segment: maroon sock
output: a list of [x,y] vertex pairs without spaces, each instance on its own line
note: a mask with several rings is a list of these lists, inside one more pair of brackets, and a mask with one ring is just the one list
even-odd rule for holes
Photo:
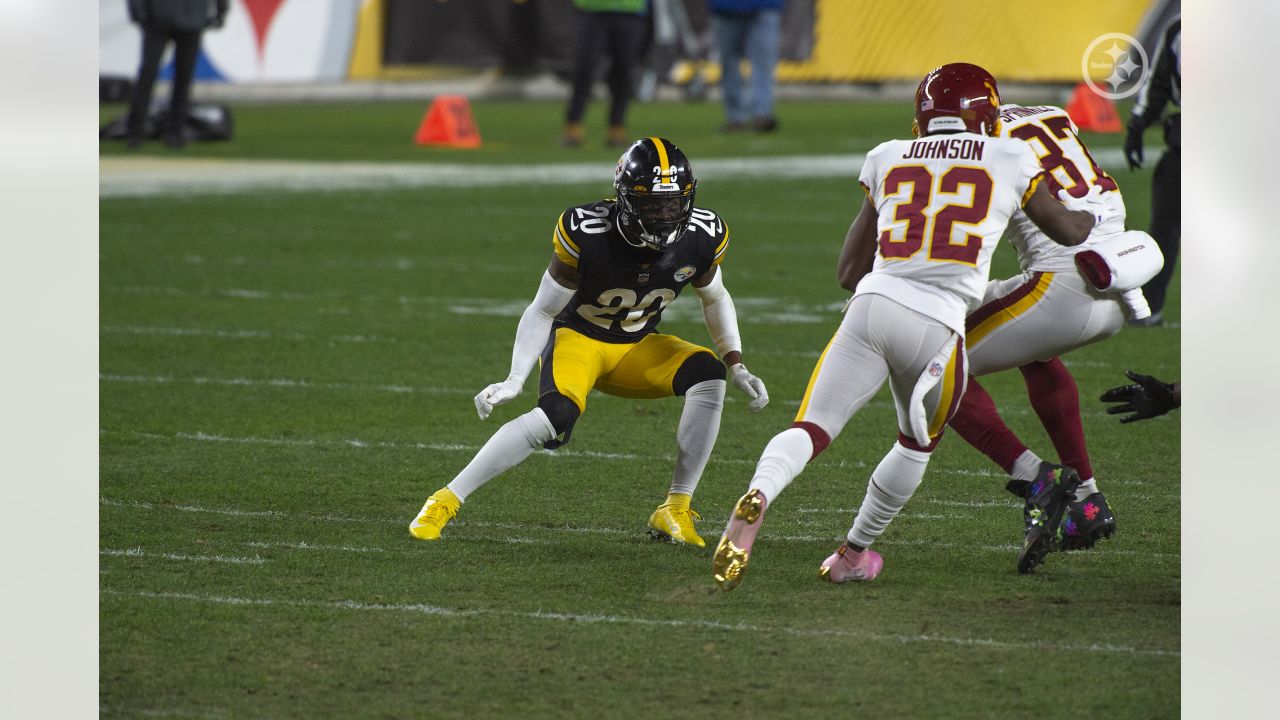
[[987,456],[1006,472],[1011,472],[1015,461],[1028,449],[1007,426],[1000,416],[991,397],[975,378],[969,377],[968,386],[955,415],[948,425],[969,444]]
[[1080,412],[1078,389],[1075,380],[1060,358],[1056,357],[1046,362],[1033,362],[1019,368],[1023,375],[1031,404],[1051,440],[1062,463],[1076,469],[1082,479],[1087,480],[1094,477],[1088,455]]

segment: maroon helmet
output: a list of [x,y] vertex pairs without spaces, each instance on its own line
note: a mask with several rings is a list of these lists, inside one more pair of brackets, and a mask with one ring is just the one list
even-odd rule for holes
[[936,68],[923,78],[916,92],[913,132],[918,137],[942,131],[965,131],[992,136],[998,133],[1000,98],[996,80],[989,72],[979,66],[967,63],[951,63]]

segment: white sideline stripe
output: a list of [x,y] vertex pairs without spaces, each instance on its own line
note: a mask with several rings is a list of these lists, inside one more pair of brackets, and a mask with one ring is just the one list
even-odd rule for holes
[[[104,157],[100,159],[99,197],[143,197],[168,195],[221,194],[257,191],[294,192],[431,187],[476,187],[535,184],[578,184],[606,182],[612,175],[612,162],[519,165],[474,165],[455,163],[386,163],[187,159],[183,160]],[[856,177],[866,156],[860,154],[737,158],[707,158],[699,161],[698,170],[701,180],[733,180],[747,178]]]
[[679,627],[759,634],[780,634],[802,637],[834,637],[904,644],[925,643],[1018,650],[1047,650],[1055,652],[1097,652],[1179,658],[1180,651],[1148,649],[1120,645],[1098,644],[1086,645],[1007,641],[993,639],[921,634],[913,635],[853,632],[842,630],[811,629],[724,623],[715,621],[666,619],[607,614],[589,614],[547,611],[527,612],[483,608],[475,609],[457,609],[424,604],[371,604],[353,600],[321,601],[290,600],[168,592],[127,592],[105,589],[101,593],[108,595],[164,600],[184,600],[212,604],[253,607],[322,608],[360,611],[401,612],[452,618],[497,617],[577,623],[633,625],[656,627]]
[[[578,184],[606,182],[611,175],[612,163],[558,163],[511,166],[450,163],[378,163],[360,162],[133,158],[105,157],[99,158],[99,193],[101,198],[256,192],[293,192],[432,187],[475,187],[535,184]],[[698,161],[699,178],[721,182],[760,178],[856,178],[866,157],[864,153],[859,154],[725,158],[706,158]],[[1100,165],[1118,168],[1124,163],[1122,150],[1115,148],[1100,148],[1091,152]]]
[[[152,510],[164,510],[248,517],[266,517],[366,524],[390,524],[407,526],[406,520],[381,517],[357,517],[328,515],[294,514],[282,511],[260,511],[205,507],[194,505],[155,504],[137,501],[122,501],[100,497],[100,506],[129,507]],[[602,527],[548,527],[525,523],[471,521],[459,519],[449,527],[468,528],[487,528],[528,532],[534,530],[604,535],[640,536],[644,531]],[[1017,544],[975,545],[967,543],[944,543],[932,541],[880,539],[877,544],[947,548],[958,547],[986,552],[1003,553],[1020,550]],[[1180,553],[1168,553],[1132,550],[1117,550],[1108,548],[1099,553],[1069,553],[1067,557],[1100,557],[1107,554],[1130,555],[1151,558],[1180,558]],[[770,534],[762,537],[771,541],[815,542],[824,541],[840,542],[844,539],[843,535]],[[700,529],[705,533],[723,533],[724,523],[703,523]],[[323,546],[301,543],[296,546],[301,549],[346,550],[341,546]],[[500,539],[506,536],[499,536],[468,533],[467,539]],[[386,552],[384,548],[351,548],[353,552]],[[550,541],[515,538],[517,542],[546,543]],[[792,524],[802,526],[815,526],[811,522],[801,521]],[[906,513],[898,517],[930,517]],[[777,528],[787,528],[787,524],[778,524]],[[959,519],[968,519],[968,516],[953,516]],[[280,544],[281,547],[295,547],[289,544]]]
[[265,564],[267,560],[258,556],[250,557],[232,557],[217,555],[213,556],[203,555],[189,555],[161,552],[149,552],[140,547],[124,549],[100,549],[100,555],[112,557],[151,557],[179,561],[201,561],[258,565]]
[[[230,437],[198,432],[193,433],[181,432],[171,435],[131,431],[111,431],[100,429],[100,434],[112,433],[153,440],[175,440],[257,445],[307,446],[334,446],[360,448],[403,449],[454,452],[462,451],[477,452],[481,446],[458,444],[424,443],[399,443],[387,441],[294,439],[249,437]],[[582,458],[616,460],[675,462],[674,455],[646,455],[567,450],[560,449],[555,451],[541,450],[535,451],[534,455],[555,458]],[[1003,474],[992,471],[957,470],[938,468],[928,471],[934,476],[975,476],[1003,478]],[[826,464],[827,469],[867,469],[867,462],[840,460]],[[714,458],[711,463],[726,465],[744,465],[755,467],[758,459],[744,458]],[[1147,480],[1111,479],[1104,484],[1125,485],[1148,485]],[[1138,500],[1166,499],[1180,496],[1178,491],[1162,495],[1146,495],[1129,497]],[[962,502],[959,506],[973,506]]]

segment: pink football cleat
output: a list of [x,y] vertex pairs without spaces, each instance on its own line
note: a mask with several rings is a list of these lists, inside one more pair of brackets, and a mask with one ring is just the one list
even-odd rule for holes
[[713,558],[713,572],[715,581],[723,590],[732,590],[741,583],[743,574],[750,559],[752,546],[761,524],[762,517],[767,505],[767,498],[758,490],[751,490],[739,499],[718,545]]
[[822,562],[819,572],[819,577],[834,583],[842,583],[852,581],[868,581],[877,577],[883,567],[883,560],[880,554],[869,549],[861,551],[854,550],[846,542]]

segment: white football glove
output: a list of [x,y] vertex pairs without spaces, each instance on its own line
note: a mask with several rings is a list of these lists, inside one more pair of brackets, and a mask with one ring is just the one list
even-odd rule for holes
[[474,401],[479,416],[482,420],[487,418],[491,413],[494,407],[505,403],[516,397],[522,391],[523,381],[510,377],[502,382],[491,384],[474,397]]
[[742,363],[736,363],[731,368],[731,378],[734,385],[751,399],[749,405],[749,410],[753,413],[757,412],[768,404],[769,398],[766,387],[762,380],[750,373]]
[[1084,198],[1076,198],[1070,195],[1065,189],[1058,192],[1058,198],[1066,209],[1074,211],[1085,211],[1093,215],[1095,219],[1095,227],[1115,217],[1115,212],[1111,205],[1102,199],[1102,190],[1100,186],[1094,184]]

